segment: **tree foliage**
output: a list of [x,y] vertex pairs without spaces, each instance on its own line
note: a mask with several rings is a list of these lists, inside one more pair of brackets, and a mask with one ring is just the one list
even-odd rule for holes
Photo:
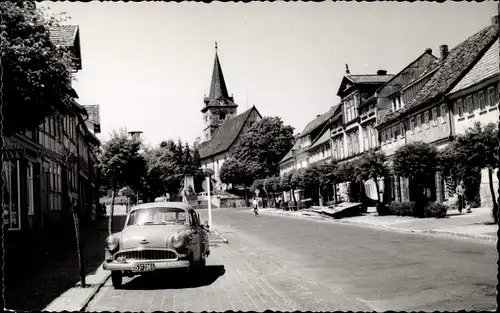
[[377,197],[378,202],[380,202],[380,193],[378,181],[381,178],[385,177],[389,174],[389,170],[386,163],[387,159],[386,155],[380,151],[371,150],[366,152],[359,158],[355,164],[355,174],[358,180],[364,182],[371,179],[375,182]]
[[246,132],[242,134],[240,139],[235,144],[233,155],[235,159],[246,165],[249,175],[256,179],[274,176],[279,174],[279,162],[292,147],[294,143],[293,128],[290,126],[284,125],[282,120],[278,117],[265,117],[251,126]]
[[[488,167],[490,179],[490,188],[492,195],[494,208],[497,204],[492,179],[492,170],[497,167],[498,160],[496,151],[498,147],[497,135],[498,131],[496,125],[492,123],[488,124],[483,127],[478,121],[472,127],[468,129],[464,135],[457,136],[455,140],[439,153],[440,164],[443,170],[444,175],[455,178],[457,180],[463,180],[465,185],[465,195],[467,203],[473,207],[479,206],[481,202],[480,195],[481,170]],[[496,219],[496,212],[493,217]]]
[[200,168],[200,161],[198,152],[186,142],[182,143],[180,139],[176,142],[170,139],[161,142],[158,147],[152,148],[145,152],[147,163],[147,171],[145,188],[152,197],[163,195],[167,192],[174,195],[178,193],[183,186],[183,180],[186,175],[190,175],[194,176],[195,190],[199,191],[204,178],[204,174]]
[[23,130],[35,128],[43,122],[46,117],[56,111],[63,111],[62,99],[71,93],[72,68],[74,63],[72,54],[68,48],[56,46],[50,39],[50,29],[59,25],[65,19],[50,14],[34,7],[34,3],[29,1],[11,2],[7,1],[0,4],[0,16],[1,22],[0,41],[3,77],[2,99],[3,127],[4,134],[8,136]]
[[247,165],[235,158],[228,158],[223,164],[220,170],[220,176],[221,182],[228,184],[239,185],[245,187],[245,188],[250,187],[253,181],[253,177],[248,174]]
[[141,148],[141,142],[130,138],[125,130],[112,133],[112,138],[103,144],[99,163],[102,181],[102,184],[111,190],[117,190],[128,186],[135,190],[140,188],[142,178],[146,171],[146,163],[144,157],[138,152]]
[[401,147],[395,152],[394,159],[394,163],[393,167],[396,174],[413,180],[418,183],[425,183],[428,179],[433,177],[439,164],[438,159],[438,153],[436,148],[429,144],[421,142],[414,142]]

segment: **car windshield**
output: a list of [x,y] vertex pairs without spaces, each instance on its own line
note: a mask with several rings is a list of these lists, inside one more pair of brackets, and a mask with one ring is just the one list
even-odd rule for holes
[[160,207],[158,208],[152,208],[138,209],[131,212],[128,221],[127,226],[134,225],[155,225],[176,224],[178,225],[189,224],[186,212],[182,209],[176,208]]

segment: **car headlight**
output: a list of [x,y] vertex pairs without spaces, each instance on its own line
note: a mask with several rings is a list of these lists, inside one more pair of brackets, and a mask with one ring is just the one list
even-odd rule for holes
[[172,240],[172,243],[175,248],[179,248],[182,247],[185,242],[185,240],[183,236],[175,235]]
[[114,250],[118,247],[118,242],[117,238],[113,237],[114,236],[109,236],[106,240],[106,247],[109,251],[113,251]]

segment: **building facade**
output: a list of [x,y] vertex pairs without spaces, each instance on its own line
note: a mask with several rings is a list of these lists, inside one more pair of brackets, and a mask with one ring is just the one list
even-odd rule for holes
[[[99,146],[99,140],[89,141],[88,128],[82,128],[80,122],[87,111],[75,101],[76,93],[61,100],[61,105],[67,108],[62,112],[56,112],[46,118],[44,123],[32,129],[4,138],[2,173],[4,180],[4,229],[8,230],[8,238],[32,231],[63,228],[64,225],[72,227],[67,221],[71,213],[71,207],[70,198],[81,200],[79,193],[79,171],[78,160],[84,155],[79,150],[79,144],[86,147],[91,141],[94,146]],[[78,60],[80,49],[79,45],[78,26],[65,25],[59,28],[51,29],[51,39],[57,44],[68,45],[76,54]],[[87,151],[87,157],[96,160],[95,149]],[[79,141],[79,132],[86,134],[83,142]],[[81,60],[77,61],[74,70],[81,69]]]
[[[377,126],[381,139],[381,148],[390,158],[397,149],[406,144],[419,141],[431,144],[442,150],[457,135],[464,134],[477,120],[484,124],[498,122],[498,98],[496,89],[498,85],[498,23],[493,23],[467,39],[450,51],[445,44],[440,47],[440,58],[433,63],[415,80],[402,87],[401,91],[392,95],[392,99],[401,99],[401,106],[395,110],[389,110]],[[410,201],[418,195],[412,195],[411,182],[393,174],[384,191],[391,201]],[[425,194],[431,200],[442,202],[454,193],[453,182],[449,181],[438,171],[433,180],[429,182]],[[482,195],[488,194],[483,187]],[[487,185],[484,180],[483,174],[483,185]]]

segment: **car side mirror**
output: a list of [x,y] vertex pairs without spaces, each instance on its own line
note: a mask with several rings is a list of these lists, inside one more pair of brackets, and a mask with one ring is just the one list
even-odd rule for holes
[[208,230],[210,227],[207,220],[206,222],[205,220],[203,227],[204,228]]

